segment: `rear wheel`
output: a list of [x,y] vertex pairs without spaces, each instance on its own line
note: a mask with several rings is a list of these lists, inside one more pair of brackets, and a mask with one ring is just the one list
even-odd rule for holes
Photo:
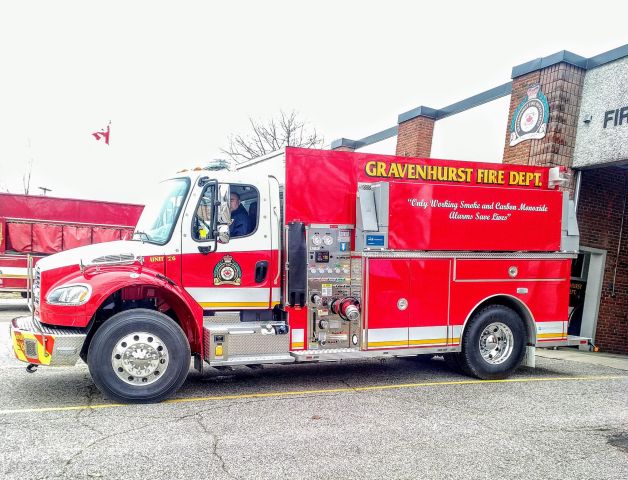
[[478,312],[470,321],[464,332],[462,342],[462,350],[457,358],[463,371],[480,379],[503,379],[510,375],[520,364],[524,356],[527,337],[522,319],[514,310],[502,305],[492,305]]
[[107,396],[117,401],[144,403],[161,401],[175,392],[186,379],[190,364],[190,347],[182,330],[172,319],[159,312],[143,309],[135,309],[116,314],[104,323],[95,334],[90,344],[87,359],[90,373],[97,387]]

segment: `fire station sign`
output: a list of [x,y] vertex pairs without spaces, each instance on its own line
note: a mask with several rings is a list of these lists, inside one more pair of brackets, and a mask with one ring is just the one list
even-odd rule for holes
[[611,165],[617,163],[624,163],[628,158],[628,81],[628,56],[618,60],[587,71],[585,75],[577,123],[576,138],[573,163],[573,168],[586,168]]
[[526,140],[533,139],[540,139],[545,136],[549,119],[549,105],[546,97],[540,89],[540,84],[534,84],[528,88],[526,97],[524,97],[512,116],[511,127],[510,146],[514,146]]

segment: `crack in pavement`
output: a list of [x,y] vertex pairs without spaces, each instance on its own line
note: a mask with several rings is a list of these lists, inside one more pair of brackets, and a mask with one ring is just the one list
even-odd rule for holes
[[92,407],[94,400],[94,396],[99,392],[94,384],[88,384],[85,386],[87,390],[85,396],[87,404],[85,409],[78,410],[75,416],[75,420],[81,425],[87,428],[98,435],[104,435],[105,433],[94,426],[90,423],[83,421],[84,417],[87,421],[92,418],[95,412],[95,411]]
[[147,427],[151,426],[153,424],[148,423],[139,426],[127,429],[128,430],[119,431],[106,435],[100,437],[88,444],[84,446],[69,458],[65,462],[62,467],[62,471],[52,477],[40,477],[43,478],[65,478],[64,476],[67,472],[68,468],[72,465],[73,461],[94,446],[113,437],[124,434],[133,432],[138,431]]
[[237,480],[238,478],[229,471],[226,465],[226,461],[218,452],[219,437],[216,433],[211,432],[203,422],[203,418],[200,416],[200,412],[193,416],[196,422],[201,428],[210,438],[212,441],[212,455],[218,460],[220,469],[230,478]]
[[220,468],[228,477],[237,480],[239,478],[230,473],[226,467],[225,461],[222,457],[218,452],[219,437],[213,434],[209,434],[213,441],[212,451],[212,455],[217,458],[220,463]]
[[229,409],[236,405],[241,405],[245,402],[234,402],[216,409],[206,409],[189,414],[179,416],[174,420],[167,423],[173,423],[188,420],[194,420],[197,424],[210,438],[212,442],[212,456],[218,460],[220,469],[230,478],[237,480],[239,479],[229,471],[226,465],[226,461],[218,452],[219,436],[213,432],[204,424],[202,415],[205,413],[214,413],[218,410],[224,410]]

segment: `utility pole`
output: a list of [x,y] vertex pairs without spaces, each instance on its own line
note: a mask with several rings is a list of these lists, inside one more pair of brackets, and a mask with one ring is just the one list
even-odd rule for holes
[[46,196],[47,192],[52,191],[52,190],[46,187],[38,187],[41,191],[42,189],[42,195],[45,196]]

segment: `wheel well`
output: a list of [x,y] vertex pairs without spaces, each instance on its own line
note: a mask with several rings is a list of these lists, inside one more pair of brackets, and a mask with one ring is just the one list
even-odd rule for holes
[[505,306],[515,311],[523,321],[527,335],[527,345],[535,346],[536,338],[536,331],[534,318],[526,305],[517,298],[507,295],[497,295],[488,298],[479,303],[470,313],[465,321],[464,327],[460,338],[462,338],[464,330],[466,327],[470,319],[479,311],[491,305],[500,305]]
[[158,311],[165,314],[181,327],[189,341],[192,351],[199,351],[201,339],[199,338],[198,327],[193,314],[180,298],[166,289],[151,285],[134,285],[121,288],[108,296],[100,305],[92,317],[90,321],[88,334],[82,348],[81,357],[85,362],[91,339],[101,325],[114,315],[123,311],[139,308]]

